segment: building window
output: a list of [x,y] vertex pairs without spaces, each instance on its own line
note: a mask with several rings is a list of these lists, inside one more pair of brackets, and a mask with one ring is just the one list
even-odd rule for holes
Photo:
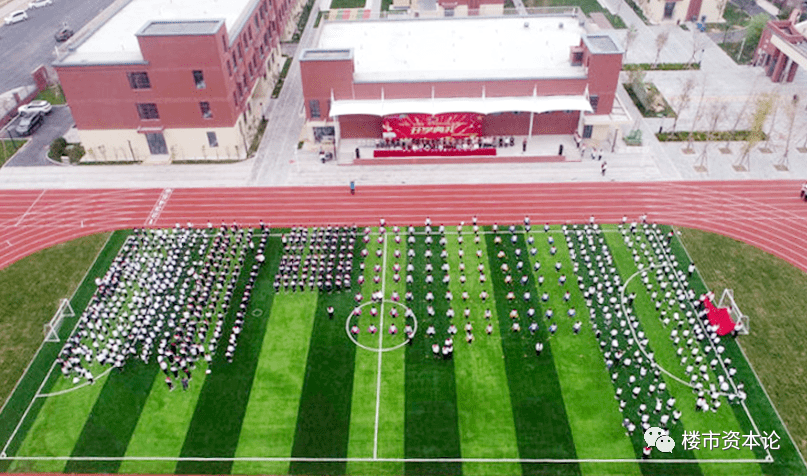
[[194,70],[192,74],[193,74],[193,78],[197,89],[205,89],[206,85],[204,80],[204,76],[202,71],[200,70]]
[[233,92],[233,96],[234,104],[235,107],[238,107],[238,96],[236,92]]
[[594,113],[596,114],[597,112],[599,99],[598,95],[590,95],[589,100]]
[[582,138],[587,139],[591,138],[593,130],[593,126],[591,125],[584,125]]
[[454,9],[455,8],[446,8],[444,11],[444,16],[447,17],[454,17],[455,12]]
[[201,102],[199,103],[202,116],[204,119],[212,118],[212,112],[210,108],[210,103],[208,102]]
[[150,120],[159,119],[159,115],[156,103],[138,103],[137,108],[138,114],[141,120]]
[[225,61],[226,62],[228,74],[230,76],[232,76],[233,73],[231,63],[229,59]]
[[147,72],[135,72],[133,73],[127,73],[128,78],[131,89],[151,89],[149,78]]
[[241,43],[239,42],[237,46],[238,58],[239,62],[243,60],[243,52]]
[[665,3],[664,12],[664,19],[671,19],[673,16],[674,11],[676,4],[675,0],[671,2],[667,2]]
[[222,40],[223,48],[225,52],[228,50],[228,46],[226,38],[224,35],[221,36]]
[[309,101],[309,106],[311,118],[319,118],[321,117],[321,113],[319,100],[313,99]]
[[260,16],[256,14],[254,18],[254,23],[256,30],[259,30],[260,26],[259,17]]
[[207,136],[210,148],[211,147],[218,147],[218,143],[216,133],[214,132],[207,132]]

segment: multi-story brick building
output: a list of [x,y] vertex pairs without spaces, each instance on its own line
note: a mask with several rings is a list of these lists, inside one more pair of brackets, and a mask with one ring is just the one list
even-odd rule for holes
[[796,8],[787,20],[772,20],[768,22],[760,37],[754,56],[753,65],[765,67],[766,75],[774,82],[792,82],[800,65],[807,69],[807,22],[796,23],[802,13]]
[[300,61],[309,137],[312,141],[332,136],[338,139],[382,138],[403,122],[415,124],[413,131],[420,133],[427,122],[433,135],[449,136],[460,127],[463,135],[495,135],[579,134],[596,142],[604,140],[614,128],[611,112],[615,109],[616,94],[623,53],[618,41],[608,32],[587,33],[579,16],[570,14],[555,16],[501,17],[476,17],[406,20],[398,19],[349,22],[331,21],[321,26],[317,47],[303,51]]
[[289,26],[296,0],[129,0],[115,15],[71,46],[54,64],[73,115],[81,140],[90,158],[97,160],[143,160],[153,155],[177,159],[244,159],[253,132],[261,118],[262,107],[282,64],[279,42],[282,31]]

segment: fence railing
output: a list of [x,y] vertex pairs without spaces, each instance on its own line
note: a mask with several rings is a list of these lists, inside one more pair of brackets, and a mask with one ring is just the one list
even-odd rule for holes
[[400,19],[405,20],[417,19],[452,18],[458,19],[472,17],[505,17],[518,16],[533,17],[564,16],[581,18],[582,12],[578,6],[559,6],[557,7],[534,7],[526,8],[526,15],[516,8],[505,8],[500,11],[477,9],[467,9],[467,15],[455,10],[452,15],[447,16],[440,10],[429,11],[397,10],[373,12],[362,9],[335,9],[322,11],[322,21],[357,21],[390,20]]

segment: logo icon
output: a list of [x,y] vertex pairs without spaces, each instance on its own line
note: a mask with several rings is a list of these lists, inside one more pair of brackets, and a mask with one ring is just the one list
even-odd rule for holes
[[644,437],[648,447],[656,447],[659,451],[670,454],[675,446],[675,441],[670,437],[668,432],[657,427],[649,427],[644,434]]

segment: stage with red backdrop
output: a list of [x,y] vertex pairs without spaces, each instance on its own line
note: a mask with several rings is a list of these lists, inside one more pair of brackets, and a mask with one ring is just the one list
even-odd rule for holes
[[385,138],[408,139],[438,139],[446,137],[461,138],[483,136],[483,123],[484,115],[476,113],[446,113],[437,115],[423,114],[407,114],[388,116],[383,117],[382,131]]

